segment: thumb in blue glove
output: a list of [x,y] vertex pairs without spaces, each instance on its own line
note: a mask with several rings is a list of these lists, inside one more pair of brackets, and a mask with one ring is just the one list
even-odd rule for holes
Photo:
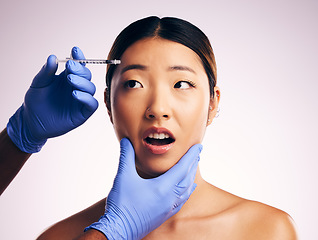
[[98,221],[84,230],[95,229],[103,233],[110,240],[117,239],[141,239],[179,211],[183,205],[188,199],[194,190],[196,186],[194,182],[200,154],[202,147],[200,144],[193,145],[189,150],[179,161],[179,162],[168,171],[159,177],[151,179],[144,179],[140,177],[136,171],[135,162],[135,153],[132,145],[128,139],[125,138],[121,140],[121,151],[119,167],[113,186],[107,198],[105,214]]
[[[33,153],[38,152],[49,138],[59,136],[81,125],[94,113],[98,106],[98,102],[93,96],[95,92],[95,87],[91,81],[91,72],[82,64],[71,60],[66,63],[66,69],[58,75],[55,75],[58,66],[56,56],[52,55],[48,57],[46,63],[35,77],[30,87],[25,96],[24,103],[10,119],[7,128],[8,134],[17,147],[21,150],[28,153]],[[85,59],[84,55],[78,47],[72,48],[72,57],[75,59]]]

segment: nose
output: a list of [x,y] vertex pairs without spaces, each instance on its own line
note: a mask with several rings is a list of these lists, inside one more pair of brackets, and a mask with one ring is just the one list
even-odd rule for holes
[[171,115],[172,115],[168,97],[165,93],[164,95],[162,92],[157,94],[152,94],[150,101],[150,104],[149,104],[145,114],[146,118],[152,120],[162,120],[166,119],[166,120],[170,119]]

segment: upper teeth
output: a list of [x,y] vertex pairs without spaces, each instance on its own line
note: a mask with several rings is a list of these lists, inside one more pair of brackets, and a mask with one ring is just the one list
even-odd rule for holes
[[169,135],[165,133],[150,133],[148,137],[151,138],[158,139],[162,139],[169,138]]

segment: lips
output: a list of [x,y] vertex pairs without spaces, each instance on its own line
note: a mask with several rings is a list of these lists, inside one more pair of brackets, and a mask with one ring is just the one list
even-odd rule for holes
[[156,154],[163,154],[170,150],[173,145],[175,141],[175,139],[172,133],[168,130],[164,128],[160,128],[152,127],[148,129],[147,129],[143,135],[143,142],[145,146],[151,153]]

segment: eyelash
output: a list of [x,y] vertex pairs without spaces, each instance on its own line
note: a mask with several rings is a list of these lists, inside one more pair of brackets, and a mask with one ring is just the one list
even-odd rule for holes
[[195,88],[196,86],[197,85],[193,82],[189,80],[186,81],[182,80],[184,81],[180,81],[175,84],[174,87],[176,87],[176,85],[183,82],[189,84],[191,88]]
[[124,83],[124,87],[130,89],[128,88],[132,89],[130,88],[136,88],[129,85],[132,83],[136,83],[140,84],[141,87],[143,87],[141,83],[135,80],[129,80]]
[[[138,84],[142,87],[143,87],[141,83],[135,80],[129,80],[125,82],[124,85],[125,88],[130,89],[134,88],[136,87],[129,85],[132,83]],[[189,80],[186,81],[182,80],[183,81],[178,81],[174,86],[174,88],[182,88],[180,87],[176,87],[177,84],[185,83],[189,84],[189,88],[195,88],[196,86],[197,85],[193,82]]]

